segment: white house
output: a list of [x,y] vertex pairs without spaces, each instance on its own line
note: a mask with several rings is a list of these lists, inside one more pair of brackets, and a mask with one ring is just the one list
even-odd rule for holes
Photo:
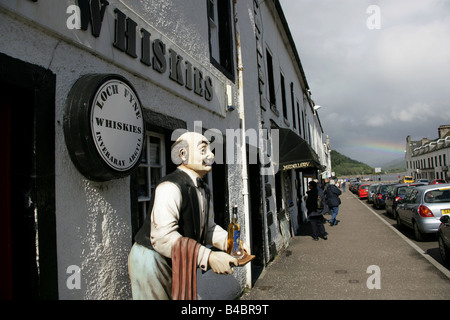
[[424,138],[419,141],[412,141],[410,136],[407,137],[406,150],[405,158],[406,162],[407,173],[416,179],[427,179],[431,181],[435,179],[440,179],[448,181],[450,177],[448,170],[448,163],[450,155],[450,125],[443,125],[438,128],[438,138],[434,140]]
[[4,214],[1,225],[3,235],[1,289],[2,298],[71,299],[132,299],[126,260],[134,238],[146,215],[152,192],[158,180],[175,169],[170,156],[170,146],[181,130],[199,131],[211,138],[217,161],[207,179],[213,192],[216,223],[226,228],[230,220],[230,208],[237,204],[243,239],[250,244],[257,258],[244,268],[237,268],[232,277],[219,276],[210,271],[198,274],[198,291],[200,299],[234,299],[250,286],[279,250],[287,246],[303,218],[302,200],[307,182],[329,168],[329,148],[324,144],[323,129],[297,52],[279,1],[160,0],[70,0],[64,1],[0,0],[0,81],[3,98],[1,104],[2,188],[1,203]]

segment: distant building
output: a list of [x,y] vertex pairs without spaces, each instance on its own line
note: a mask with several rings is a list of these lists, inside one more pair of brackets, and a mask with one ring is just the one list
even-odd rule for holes
[[430,180],[439,179],[449,180],[448,163],[450,155],[450,125],[443,125],[438,128],[438,138],[434,140],[423,138],[418,141],[412,141],[410,135],[407,138],[405,161],[406,160],[407,173],[417,179],[426,179]]

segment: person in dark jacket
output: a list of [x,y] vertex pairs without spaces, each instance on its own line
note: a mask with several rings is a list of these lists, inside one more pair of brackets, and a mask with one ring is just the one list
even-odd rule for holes
[[339,220],[336,219],[337,213],[338,215],[340,202],[339,196],[342,192],[335,185],[335,180],[330,180],[326,187],[324,192],[326,198],[326,202],[329,208],[331,216],[330,221],[329,219],[330,226],[334,226],[338,224]]
[[[317,185],[316,181],[309,181],[309,191],[307,191],[307,195],[306,204],[308,215],[312,228],[312,232],[313,240],[318,241],[320,236],[325,240],[327,240],[327,233],[325,229],[323,221],[324,221],[323,212],[326,206],[324,194],[322,190]],[[319,195],[321,199],[320,207],[319,208],[318,199]]]

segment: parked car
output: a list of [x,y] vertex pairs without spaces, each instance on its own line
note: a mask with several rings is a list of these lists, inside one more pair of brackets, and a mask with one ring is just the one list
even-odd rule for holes
[[450,215],[450,184],[441,184],[439,185],[429,185],[412,188],[410,192],[406,196],[397,206],[397,223],[399,227],[405,226],[413,229],[416,240],[421,241],[423,238],[423,234],[432,234],[437,232],[441,223],[440,218],[444,215]]
[[354,184],[357,182],[351,182],[349,185],[349,191],[353,192]]
[[361,184],[358,189],[358,193],[359,199],[366,199],[368,196],[368,191],[370,184]]
[[387,193],[389,187],[393,185],[395,185],[391,183],[381,183],[383,184],[379,184],[373,196],[373,204],[375,208],[380,209],[385,207],[385,197]]
[[410,176],[405,176],[401,179],[401,183],[412,183],[414,182],[414,178]]
[[424,183],[413,183],[411,184],[396,184],[389,188],[385,198],[385,204],[386,212],[393,215],[395,219],[397,218],[397,214],[396,209],[399,201],[405,198],[409,190],[413,187],[427,185]]
[[419,179],[415,181],[417,182],[429,184],[430,181],[427,179]]
[[439,248],[441,256],[445,264],[450,264],[450,215],[443,215],[440,219],[441,223],[438,230],[438,236]]
[[441,179],[435,179],[433,180],[429,183],[430,185],[435,184],[445,184],[446,182],[445,180]]
[[356,194],[360,184],[362,183],[360,182],[356,182],[352,183],[349,189],[352,193]]
[[373,195],[376,190],[376,189],[379,184],[371,184],[369,187],[368,191],[367,202],[370,204],[374,203],[373,202]]

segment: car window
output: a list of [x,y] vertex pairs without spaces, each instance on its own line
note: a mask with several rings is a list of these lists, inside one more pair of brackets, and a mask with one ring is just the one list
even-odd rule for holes
[[450,189],[440,189],[438,190],[433,190],[429,191],[425,194],[424,201],[428,203],[435,203],[450,202]]
[[418,197],[418,191],[413,189],[411,189],[408,193],[405,198],[405,202],[408,203],[415,203]]
[[416,203],[419,197],[418,198],[419,194],[419,191],[415,190],[414,189],[411,193],[410,201],[412,201],[409,203]]
[[408,187],[399,187],[398,190],[397,194],[400,195],[406,195],[408,190]]

